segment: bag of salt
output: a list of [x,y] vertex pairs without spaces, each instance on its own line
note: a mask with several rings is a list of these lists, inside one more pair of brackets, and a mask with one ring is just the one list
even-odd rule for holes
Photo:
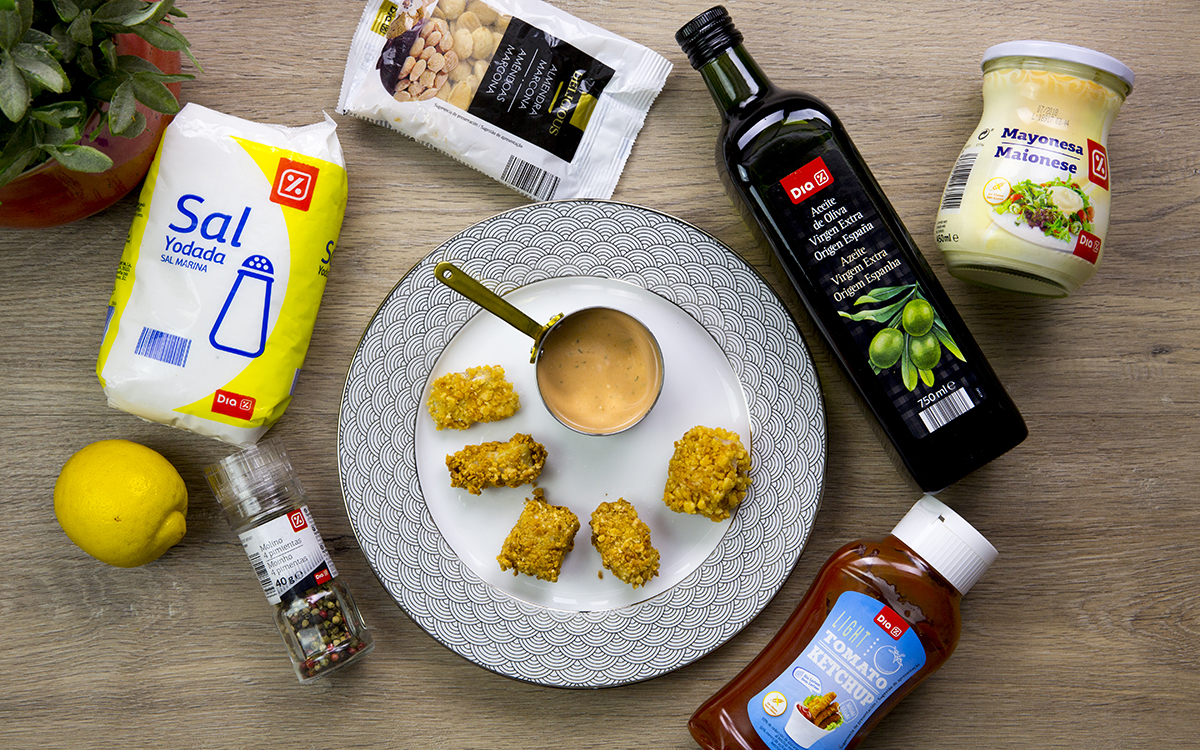
[[243,447],[255,443],[285,411],[307,350],[345,210],[348,186],[343,156],[332,120],[301,128],[287,128],[251,122],[188,103],[168,126],[145,183],[117,273],[96,370],[110,405],[143,418],[189,430]]

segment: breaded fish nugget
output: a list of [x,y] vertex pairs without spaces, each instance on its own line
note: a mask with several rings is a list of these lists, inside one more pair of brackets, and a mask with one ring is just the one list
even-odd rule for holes
[[476,422],[493,422],[512,416],[520,407],[519,397],[505,377],[505,372],[502,366],[485,365],[466,369],[465,373],[448,373],[433,381],[427,407],[438,430],[448,427],[454,429],[466,429]]
[[720,428],[697,426],[687,432],[681,440],[675,442],[675,450],[669,464],[668,475],[663,498],[666,505],[676,512],[704,515],[715,522],[727,519],[744,498],[751,481],[749,477],[750,457],[737,434]]
[[492,441],[477,445],[468,445],[458,452],[446,456],[446,464],[450,474],[452,487],[467,489],[469,493],[479,495],[482,489],[490,487],[517,487],[534,481],[542,472],[547,454],[545,447],[534,441],[530,435],[517,433],[507,442]]
[[590,523],[592,544],[600,554],[603,565],[622,581],[632,585],[635,589],[649,582],[659,571],[660,553],[652,546],[650,528],[639,518],[636,508],[622,497],[615,502],[604,502],[592,513]]
[[545,501],[544,489],[536,488],[533,499],[528,499],[518,520],[508,535],[497,558],[502,571],[513,570],[514,576],[521,573],[552,582],[557,581],[566,554],[573,549],[574,538],[580,527],[580,521],[569,508],[551,505]]

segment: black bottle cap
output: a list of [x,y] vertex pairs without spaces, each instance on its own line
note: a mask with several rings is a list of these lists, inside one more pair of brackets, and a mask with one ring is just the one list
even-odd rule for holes
[[725,7],[718,5],[698,15],[677,31],[675,37],[678,44],[687,56],[692,67],[698,70],[730,48],[743,42],[743,36],[735,27]]

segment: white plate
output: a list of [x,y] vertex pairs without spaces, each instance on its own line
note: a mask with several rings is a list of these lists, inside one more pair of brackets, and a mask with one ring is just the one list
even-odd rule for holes
[[[363,336],[349,370],[339,418],[338,461],[347,510],[360,546],[384,586],[413,619],[436,639],[477,664],[513,678],[560,687],[601,687],[648,679],[692,662],[725,642],[757,615],[784,582],[806,543],[821,497],[826,455],[824,412],[812,361],[784,305],[756,273],[714,238],[672,217],[632,205],[585,200],[533,204],[487,219],[446,242],[414,267],[385,300]],[[664,394],[647,420],[620,436],[582,437],[558,425],[540,403],[528,358],[530,341],[433,279],[433,266],[449,259],[540,320],[603,300],[642,319],[660,339],[666,360]],[[540,483],[551,503],[571,506],[583,526],[557,584],[500,572],[494,557],[532,488],[488,489],[479,497],[449,488],[444,456],[468,443],[507,439],[515,432],[528,432],[547,446],[549,458]],[[752,488],[732,520],[720,523],[669,512],[660,500],[673,441],[697,423],[737,430],[752,453]],[[522,397],[522,410],[508,420],[459,431],[435,431],[425,406],[430,379],[477,364],[503,364]],[[586,523],[597,503],[622,496],[636,504],[663,556],[660,576],[636,591],[600,569]]]

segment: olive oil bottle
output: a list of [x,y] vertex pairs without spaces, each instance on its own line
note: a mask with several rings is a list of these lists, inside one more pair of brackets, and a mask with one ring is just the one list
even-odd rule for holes
[[938,491],[1016,446],[1028,435],[1025,423],[833,111],[813,96],[776,89],[744,47],[743,40],[723,6],[715,6],[679,29],[675,38],[705,81],[722,117],[717,160],[727,182],[764,234],[780,266],[907,470],[924,491]]

